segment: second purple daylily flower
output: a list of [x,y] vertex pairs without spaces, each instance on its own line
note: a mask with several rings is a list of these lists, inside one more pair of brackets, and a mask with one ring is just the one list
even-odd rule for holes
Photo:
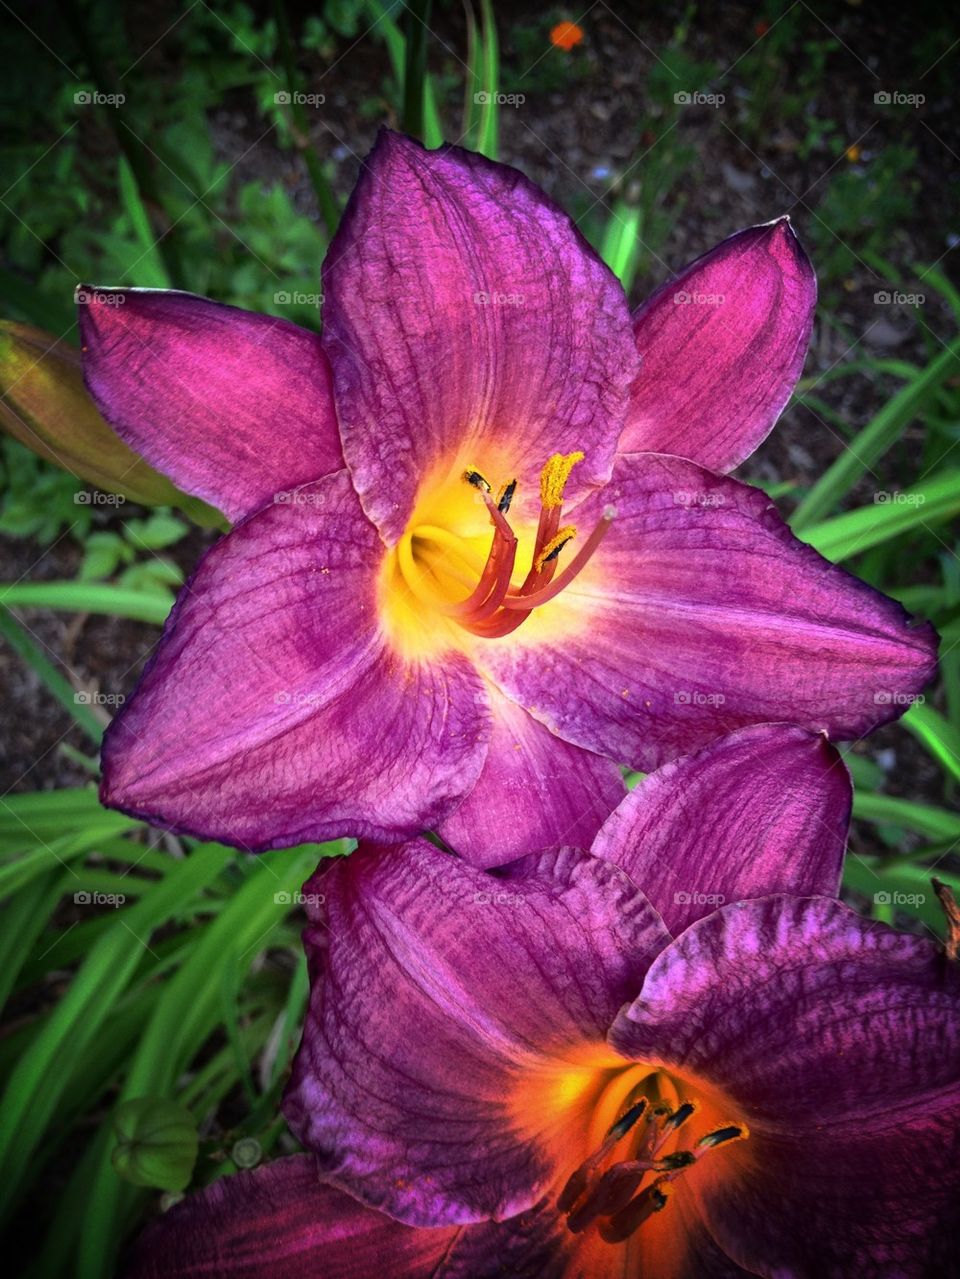
[[727,1279],[748,1275],[803,1279],[885,1276],[908,1279],[953,1273],[951,1225],[960,1188],[960,976],[933,944],[861,918],[835,899],[850,807],[850,783],[835,751],[821,738],[791,727],[763,726],[741,731],[647,779],[603,827],[590,856],[570,849],[525,860],[492,877],[424,843],[360,851],[317,874],[307,942],[313,993],[285,1110],[295,1132],[311,1153],[219,1185],[170,1213],[140,1243],[128,1279],[352,1277],[386,1274],[398,1279]]
[[[929,627],[912,628],[902,610],[792,538],[765,495],[725,477],[764,437],[788,399],[803,364],[816,292],[812,271],[786,219],[737,233],[662,289],[631,319],[622,289],[562,213],[519,173],[453,147],[433,152],[384,132],[369,159],[324,266],[323,338],[286,323],[178,293],[91,289],[81,312],[87,382],[105,417],[150,462],[239,521],[185,587],[139,688],[105,738],[103,801],[161,824],[257,849],[346,834],[391,841],[434,827],[464,856],[486,866],[564,840],[587,844],[623,793],[617,762],[647,770],[741,725],[783,718],[840,738],[858,736],[897,713],[933,672],[935,639]],[[516,802],[543,792],[556,779],[549,803]]]

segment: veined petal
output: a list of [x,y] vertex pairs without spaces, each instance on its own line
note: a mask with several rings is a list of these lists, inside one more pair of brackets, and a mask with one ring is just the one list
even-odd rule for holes
[[769,432],[785,406],[802,371],[811,332],[816,295],[815,274],[787,218],[737,232],[661,286],[634,315],[634,330],[642,368],[633,386],[621,451],[670,453],[686,457],[716,471],[729,471],[751,454]]
[[791,534],[764,493],[665,454],[619,457],[612,482],[570,514],[572,524],[591,529],[609,504],[618,511],[608,534],[580,577],[505,640],[485,640],[473,646],[473,657],[502,689],[563,738],[646,771],[747,724],[789,721],[840,740],[859,736],[898,716],[935,673],[936,634],[929,625],[913,625],[901,606],[830,563]]
[[602,1240],[596,1230],[574,1235],[567,1229],[566,1222],[549,1203],[503,1222],[479,1224],[462,1229],[435,1279],[503,1279],[504,1274],[516,1279],[641,1279],[737,1279],[750,1273],[730,1260],[709,1235],[695,1208],[681,1192],[672,1197],[667,1210],[644,1224],[643,1229],[623,1244],[612,1246]]
[[621,870],[573,851],[535,858],[528,876],[499,880],[441,852],[423,840],[397,848],[364,847],[326,867],[310,885],[324,900],[305,936],[312,977],[311,1003],[284,1110],[293,1130],[335,1183],[411,1225],[462,1223],[522,1213],[546,1195],[561,1173],[548,1135],[564,1113],[572,1168],[590,1152],[577,1146],[576,1125],[591,1123],[598,1080],[625,1064],[605,1046],[605,1034],[622,1003],[636,992],[648,963],[669,938],[658,916]]
[[609,760],[567,743],[554,735],[520,707],[490,687],[490,702],[493,721],[486,758],[479,780],[462,804],[437,829],[443,839],[471,864],[488,869],[528,854],[569,845],[588,848],[596,832],[626,793],[620,769]]
[[182,292],[144,289],[100,289],[83,286],[77,291],[86,385],[106,420],[133,449],[188,492],[204,498],[235,520],[261,507],[276,493],[322,477],[342,467],[329,370],[318,335],[276,317],[257,314]]
[[379,628],[375,595],[384,546],[360,508],[345,471],[283,496],[237,527],[211,550],[181,595],[137,690],[106,734],[103,755],[102,801],[162,826],[256,850],[345,835],[398,839],[442,820],[474,783],[482,766],[488,722],[483,682],[462,654],[451,653],[423,662],[403,659],[390,649]]
[[389,543],[399,538],[424,479],[470,466],[491,469],[498,483],[517,477],[519,498],[536,491],[539,472],[551,454],[582,450],[586,455],[571,477],[569,495],[606,480],[622,426],[628,389],[638,367],[624,291],[561,210],[519,172],[453,146],[427,152],[416,142],[384,129],[368,159],[324,266],[324,346],[332,364],[343,449],[365,510]]
[[611,1043],[620,1051],[708,1081],[739,1107],[750,1132],[737,1177],[717,1179],[704,1188],[700,1204],[706,1223],[725,1251],[750,1270],[765,1274],[895,1274],[916,1277],[939,1272],[928,1263],[946,1255],[943,1237],[960,1195],[960,976],[928,940],[895,932],[827,898],[774,897],[731,905],[694,924],[652,964],[639,999],[621,1014],[611,1032]]
[[619,865],[643,890],[674,935],[724,903],[788,892],[803,896],[838,893],[852,800],[851,780],[837,751],[823,737],[789,725],[762,725],[734,732],[693,755],[682,757],[648,776],[617,808],[601,829],[590,851]]
[[367,1279],[378,1274],[397,1279],[434,1279],[436,1268],[458,1235],[457,1229],[413,1229],[365,1207],[346,1194],[322,1183],[313,1156],[299,1155],[280,1159],[249,1172],[223,1177],[201,1193],[189,1196],[153,1223],[139,1239],[122,1273],[123,1279],[315,1279]]

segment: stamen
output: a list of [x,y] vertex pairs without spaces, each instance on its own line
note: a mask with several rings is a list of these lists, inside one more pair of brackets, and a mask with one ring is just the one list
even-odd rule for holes
[[462,478],[465,482],[487,494],[491,493],[491,485],[479,471],[473,468],[468,468],[462,473]]
[[584,453],[578,450],[565,455],[559,453],[552,455],[542,469],[540,480],[542,506],[546,509],[558,507],[562,504],[564,490],[573,467],[585,457]]
[[666,1205],[669,1192],[668,1187],[653,1183],[608,1220],[601,1222],[598,1232],[607,1243],[618,1243],[628,1238],[653,1215],[663,1209]]
[[[522,624],[532,609],[553,599],[578,575],[600,543],[617,511],[609,506],[574,558],[558,573],[558,560],[564,548],[578,533],[574,525],[559,526],[564,492],[574,466],[584,459],[584,452],[577,450],[566,454],[554,453],[542,468],[540,479],[541,508],[529,570],[519,587],[513,585],[518,543],[507,517],[519,484],[515,477],[499,487],[494,500],[491,484],[480,470],[470,465],[461,474],[461,480],[479,492],[494,526],[494,535],[485,559],[481,561],[470,542],[433,523],[416,526],[398,547],[399,568],[416,596],[479,637],[498,638],[509,634]],[[461,600],[451,603],[449,597],[450,582],[462,582],[468,593]],[[440,558],[442,549],[458,564],[454,566]],[[464,577],[463,568],[479,576]]]
[[558,1199],[558,1208],[561,1213],[569,1212],[577,1202],[587,1187],[595,1170],[609,1154],[617,1143],[625,1136],[642,1115],[647,1105],[646,1099],[642,1098],[612,1125],[600,1147],[573,1172],[565,1184]]
[[[750,1132],[743,1123],[723,1125],[701,1136],[691,1148],[676,1150],[658,1158],[657,1154],[669,1138],[673,1137],[700,1107],[695,1100],[683,1102],[673,1110],[664,1101],[652,1105],[642,1098],[612,1126],[597,1151],[578,1168],[566,1184],[558,1202],[559,1211],[567,1214],[567,1226],[572,1233],[580,1234],[596,1223],[603,1240],[613,1243],[627,1239],[653,1214],[664,1209],[673,1182],[716,1147],[747,1138]],[[597,1172],[616,1144],[630,1131],[642,1114],[645,1118],[634,1158],[613,1164],[597,1178]],[[655,1174],[649,1184],[641,1189],[648,1174]]]
[[498,495],[497,502],[497,506],[501,513],[505,515],[508,513],[517,487],[517,479],[513,479],[502,487]]
[[749,1137],[749,1131],[745,1125],[730,1125],[713,1131],[703,1136],[697,1141],[696,1146],[702,1148],[711,1149],[731,1141],[744,1140]]
[[604,510],[603,516],[577,554],[550,585],[526,595],[511,596],[504,600],[504,607],[511,610],[527,611],[548,602],[568,586],[584,567],[606,534],[617,513],[616,508],[608,505]]
[[534,571],[538,574],[542,572],[544,565],[556,559],[565,545],[576,536],[576,526],[568,525],[560,529],[558,533],[549,541],[536,558],[534,562]]

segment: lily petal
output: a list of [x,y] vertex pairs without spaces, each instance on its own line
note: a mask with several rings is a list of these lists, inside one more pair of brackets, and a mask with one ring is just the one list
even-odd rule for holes
[[501,1279],[506,1273],[517,1279],[666,1279],[738,1279],[751,1273],[730,1260],[708,1233],[694,1205],[682,1193],[673,1196],[667,1210],[647,1222],[638,1234],[621,1246],[609,1246],[595,1230],[573,1235],[550,1203],[504,1222],[477,1224],[461,1230],[436,1279]]
[[788,892],[804,896],[838,894],[852,801],[852,783],[838,752],[823,737],[789,725],[761,725],[738,731],[649,775],[620,805],[600,831],[590,851],[619,865],[644,891],[674,935],[724,903]]
[[[619,1008],[635,994],[646,966],[668,939],[658,915],[617,867],[570,851],[535,859],[528,877],[499,881],[420,840],[399,848],[364,847],[326,867],[308,886],[323,900],[305,937],[312,978],[311,1003],[284,1110],[292,1129],[335,1183],[413,1226],[508,1218],[531,1207],[551,1189],[559,1174],[543,1132],[557,1122],[551,1091],[529,1086],[540,1070],[548,1074],[569,1112],[597,1076],[596,1055],[608,1066],[623,1063],[605,1048],[605,1034]],[[586,1120],[594,1112],[583,1098]]]
[[769,433],[786,404],[801,373],[811,333],[817,289],[814,272],[787,217],[734,234],[661,286],[634,315],[634,330],[642,364],[633,389],[620,451],[671,453],[686,457],[716,471],[729,471],[749,456]]
[[528,854],[570,845],[587,849],[600,827],[626,793],[620,769],[609,760],[563,741],[491,686],[490,699],[493,723],[485,762],[478,781],[462,804],[437,830],[450,847],[474,865],[487,870]]
[[609,533],[580,577],[505,640],[479,640],[472,650],[474,661],[509,695],[564,739],[648,771],[746,724],[789,721],[840,740],[857,737],[898,716],[935,673],[936,634],[929,625],[912,625],[902,607],[832,564],[794,537],[763,493],[680,458],[641,454],[619,457],[612,482],[571,514],[571,523],[590,529],[610,504],[618,511]]
[[960,1195],[960,976],[928,940],[895,932],[825,898],[775,897],[728,906],[689,928],[649,969],[640,997],[616,1020],[610,1040],[620,1051],[706,1081],[739,1106],[750,1133],[736,1177],[716,1177],[700,1197],[706,1223],[727,1253],[756,1273],[924,1275],[941,1272],[927,1263],[946,1254],[946,1234]]
[[142,1235],[122,1272],[123,1279],[334,1279],[366,1279],[378,1273],[396,1279],[430,1279],[458,1233],[455,1229],[414,1230],[363,1206],[349,1196],[321,1182],[315,1160],[307,1154],[279,1159],[252,1171],[221,1178],[203,1192],[188,1197],[152,1224]]
[[162,826],[256,850],[352,834],[393,840],[441,821],[473,785],[483,764],[488,720],[483,682],[463,655],[451,653],[424,663],[402,659],[389,648],[376,622],[376,595],[383,545],[361,510],[345,471],[277,500],[241,524],[211,550],[181,594],[139,687],[105,735],[102,801]]
[[586,456],[570,480],[569,496],[606,480],[622,426],[628,390],[638,367],[625,297],[619,285],[562,211],[518,171],[452,146],[428,152],[415,142],[384,129],[367,161],[324,265],[324,346],[332,365],[344,453],[364,507],[390,545],[403,531],[422,481],[440,468],[493,467],[499,482],[518,477],[520,494],[537,486],[537,475],[551,454],[583,450]]
[[235,308],[182,292],[144,289],[104,289],[82,286],[77,293],[85,382],[105,419],[134,450],[188,492],[204,498],[235,520],[263,506],[276,493],[320,478],[342,467],[329,369],[317,335],[284,320]]

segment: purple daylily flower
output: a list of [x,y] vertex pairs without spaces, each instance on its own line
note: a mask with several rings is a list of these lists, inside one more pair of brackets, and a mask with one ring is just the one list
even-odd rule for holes
[[435,828],[467,858],[488,866],[564,841],[586,845],[623,794],[617,762],[647,770],[741,725],[784,718],[838,738],[858,736],[898,713],[935,670],[933,631],[793,538],[763,493],[725,477],[769,432],[802,370],[815,300],[815,276],[786,218],[737,233],[664,286],[631,320],[623,291],[565,215],[518,172],[454,147],[431,151],[386,131],[374,146],[324,265],[323,335],[182,293],[87,289],[80,311],[88,386],[108,422],[155,466],[238,521],[184,588],[150,666],[105,739],[103,801],[159,824],[257,849],[347,834],[390,842]]
[[931,942],[862,918],[835,899],[852,794],[835,750],[823,738],[788,725],[744,729],[646,780],[610,817],[589,855],[569,849],[536,855],[491,876],[420,842],[367,849],[328,865],[312,885],[318,900],[306,938],[313,982],[305,1032],[284,1109],[309,1153],[218,1186],[177,1209],[145,1234],[129,1273],[130,1279],[200,1275],[357,1277],[385,1272],[403,1279],[706,1279],[754,1274],[796,1279],[878,1275],[909,1279],[950,1272],[960,1168],[960,975]]

